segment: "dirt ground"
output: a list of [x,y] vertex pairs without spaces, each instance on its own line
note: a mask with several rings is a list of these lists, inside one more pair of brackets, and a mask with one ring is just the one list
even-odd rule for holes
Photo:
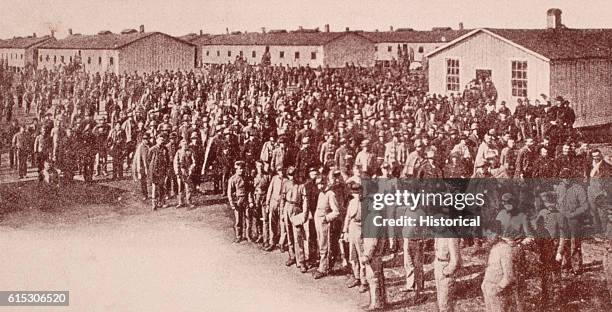
[[[3,255],[0,259],[0,290],[70,290],[70,308],[44,308],[45,311],[333,311],[356,311],[368,302],[367,295],[345,287],[346,276],[342,275],[332,276],[316,281],[308,274],[302,274],[295,268],[285,268],[286,254],[264,252],[249,243],[232,244],[231,218],[222,198],[213,196],[198,196],[198,208],[191,210],[170,208],[155,212],[131,194],[132,182],[127,180],[113,183],[103,182],[87,185],[79,181],[52,192],[31,181],[0,185],[0,245]],[[567,280],[559,311],[609,311],[610,307],[603,303],[605,291],[601,261],[604,250],[600,244],[589,242],[584,247],[586,272],[579,277]],[[432,264],[426,266],[427,303],[412,307],[412,294],[402,292],[405,282],[401,256],[386,262],[385,274],[388,291],[389,311],[436,311]],[[463,249],[464,265],[456,290],[459,311],[484,311],[480,288],[486,254]],[[539,311],[537,280],[531,277],[526,290],[527,310]],[[536,277],[537,260],[531,259],[534,264],[528,276]],[[12,311],[8,308],[0,307],[0,311]],[[12,308],[16,311],[27,311],[22,308]],[[426,258],[431,261],[432,257],[429,252]]]

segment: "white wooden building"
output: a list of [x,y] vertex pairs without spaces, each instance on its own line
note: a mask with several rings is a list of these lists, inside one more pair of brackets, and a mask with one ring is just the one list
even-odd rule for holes
[[23,69],[27,66],[31,66],[36,69],[37,61],[37,49],[40,45],[56,40],[51,36],[37,37],[35,33],[31,36],[25,37],[15,37],[11,39],[0,41],[0,66],[15,71]]
[[145,32],[142,25],[139,31],[133,29],[123,31],[119,34],[103,31],[95,35],[89,35],[71,34],[66,38],[42,45],[39,49],[38,56],[38,68],[45,68],[50,69],[65,66],[71,62],[79,62],[87,73],[98,73],[110,72],[118,74],[126,72],[131,73],[136,71],[140,73],[169,70],[190,70],[194,68],[196,61],[196,46],[190,43],[160,32]]
[[368,32],[363,34],[376,43],[376,53],[375,58],[377,62],[387,63],[393,60],[398,60],[403,55],[407,55],[410,61],[424,62],[426,54],[469,32],[465,30],[435,29],[426,31],[407,29],[398,29],[382,32]]
[[226,64],[239,58],[250,64],[260,64],[265,53],[269,59],[270,65],[276,65],[294,67],[304,66],[315,67],[327,67],[334,68],[343,67],[347,64],[369,67],[374,65],[374,55],[375,51],[374,42],[357,32],[318,32],[296,31],[294,32],[275,32],[220,35],[211,38],[200,43],[202,47],[202,64]]
[[533,101],[543,95],[552,98],[559,96],[569,100],[576,113],[575,127],[596,126],[612,123],[612,29],[569,29],[562,25],[560,19],[560,10],[549,10],[548,19],[549,25],[547,29],[476,29],[427,55],[428,59],[429,92],[447,95],[461,93],[467,84],[478,77],[489,76],[498,93],[498,101],[505,100],[513,111],[519,98],[527,98]]

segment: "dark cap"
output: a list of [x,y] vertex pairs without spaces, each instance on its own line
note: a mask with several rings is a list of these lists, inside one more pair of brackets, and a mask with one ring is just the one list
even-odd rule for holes
[[239,168],[244,168],[245,164],[245,162],[243,161],[237,161],[234,163],[234,167],[236,168],[241,167]]

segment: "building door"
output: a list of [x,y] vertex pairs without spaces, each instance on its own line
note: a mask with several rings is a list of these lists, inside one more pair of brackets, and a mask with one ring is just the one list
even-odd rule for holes
[[476,80],[479,81],[490,80],[492,77],[492,70],[488,69],[476,69]]

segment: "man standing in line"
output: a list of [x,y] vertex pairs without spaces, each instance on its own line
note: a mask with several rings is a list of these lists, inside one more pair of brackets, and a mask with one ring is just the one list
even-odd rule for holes
[[280,220],[281,206],[281,191],[285,180],[283,167],[279,165],[276,169],[277,174],[272,177],[266,196],[266,204],[269,215],[268,220],[270,224],[269,227],[269,246],[263,250],[267,251],[271,251],[275,249],[277,244],[280,242],[281,228]]
[[132,171],[133,179],[137,182],[141,192],[142,198],[144,200],[148,199],[147,178],[147,157],[149,149],[149,140],[150,138],[148,133],[144,133],[139,144],[137,146],[133,158]]
[[173,161],[173,168],[176,176],[178,188],[178,203],[176,207],[177,208],[183,207],[183,197],[185,198],[185,202],[189,208],[193,208],[194,206],[191,202],[191,197],[194,187],[194,185],[191,176],[196,167],[196,163],[193,150],[191,149],[186,140],[182,139],[180,143],[180,147],[175,154]]
[[564,167],[559,174],[559,178],[562,178],[561,182],[556,189],[557,195],[558,210],[568,219],[569,227],[569,243],[569,252],[565,253],[562,266],[565,269],[570,269],[575,275],[580,274],[582,263],[582,254],[581,249],[582,237],[584,233],[583,221],[588,212],[588,203],[586,191],[575,179],[572,179],[572,173],[570,169]]
[[317,231],[319,254],[319,266],[313,275],[314,279],[320,279],[328,274],[332,265],[330,262],[331,250],[330,245],[331,223],[337,219],[340,214],[339,208],[339,204],[336,198],[334,191],[327,187],[327,180],[323,177],[318,177],[316,181],[319,192],[316,210],[314,216],[315,226]]
[[253,179],[253,189],[254,209],[250,209],[247,213],[247,222],[255,222],[257,233],[257,243],[263,243],[262,248],[267,249],[269,246],[269,215],[265,201],[266,199],[266,193],[270,184],[271,177],[264,171],[264,163],[259,159],[255,164],[256,173]]
[[235,168],[235,174],[230,177],[228,181],[227,194],[230,207],[232,209],[234,216],[234,224],[235,236],[234,243],[240,243],[244,238],[243,228],[245,212],[248,206],[253,206],[253,200],[249,195],[250,193],[248,183],[244,177],[245,161],[236,161],[234,166]]
[[459,248],[460,238],[454,238],[436,237],[434,243],[435,252],[434,267],[434,274],[436,285],[438,310],[441,312],[450,312],[454,311],[454,299],[451,295],[454,282],[454,275],[461,266],[460,246]]
[[27,138],[28,134],[24,126],[20,126],[18,132],[13,136],[12,141],[12,147],[16,155],[17,163],[18,175],[20,179],[25,177],[27,173],[27,159],[28,155],[27,150],[28,150],[27,146],[29,139]]
[[155,211],[160,207],[165,209],[167,206],[163,197],[163,190],[167,173],[171,165],[169,153],[165,145],[165,137],[161,134],[159,134],[156,139],[156,145],[151,148],[148,153],[147,160],[149,166],[148,175],[150,181],[152,185],[152,210]]

